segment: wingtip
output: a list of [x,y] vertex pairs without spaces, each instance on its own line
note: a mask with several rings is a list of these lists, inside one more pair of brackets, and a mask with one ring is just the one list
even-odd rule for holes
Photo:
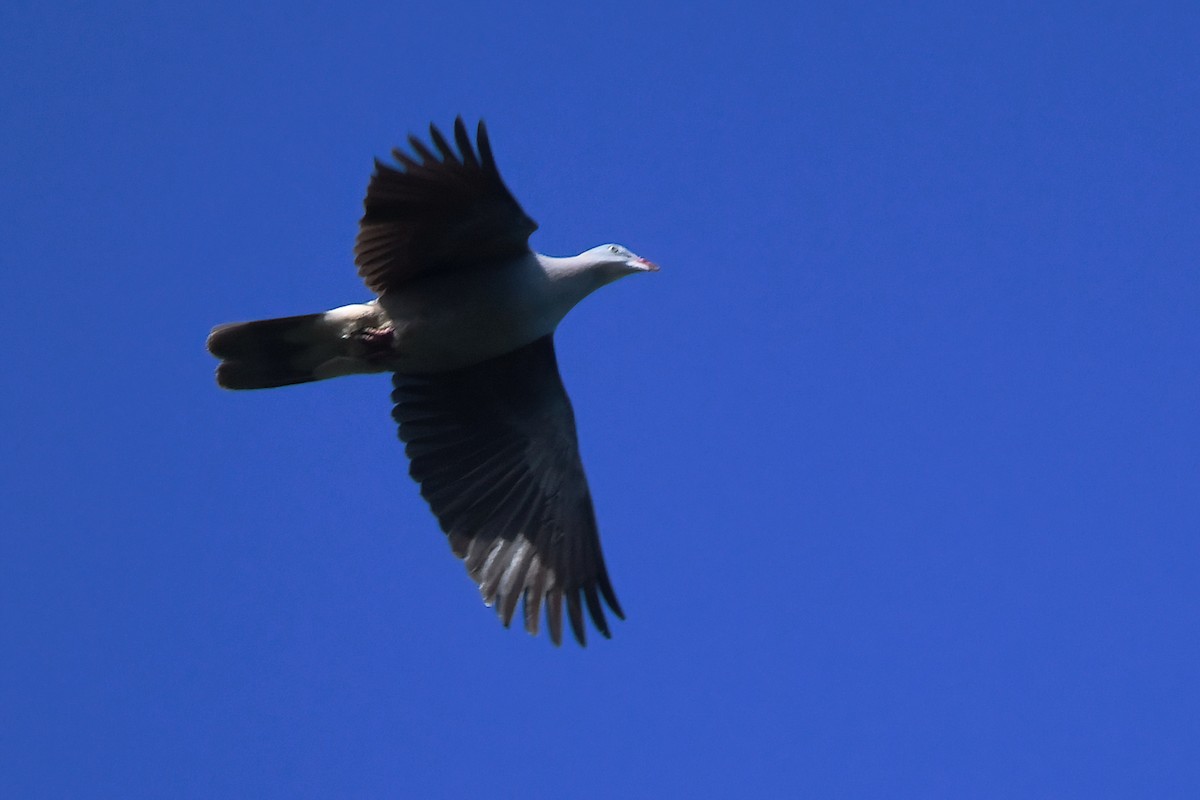
[[477,147],[482,164],[489,172],[496,173],[497,171],[488,133],[484,120],[481,118],[477,124],[476,139]]
[[414,153],[426,164],[431,164],[436,162],[437,158],[419,138],[413,134],[409,134],[407,138],[409,144]]
[[568,617],[573,634],[577,642],[582,646],[586,646],[586,629],[583,623],[583,611],[578,590],[567,592],[566,598]]
[[562,591],[556,588],[545,597],[546,607],[547,626],[549,630],[552,642],[557,646],[562,644]]
[[445,136],[435,124],[430,123],[430,135],[435,145],[445,161],[453,163],[460,161],[454,152]]
[[594,585],[588,585],[584,587],[584,597],[588,614],[597,630],[606,638],[611,638],[610,629]]
[[455,118],[454,129],[454,136],[460,152],[463,163],[469,166],[475,167],[479,163],[465,125],[461,116]]
[[600,594],[604,596],[604,601],[608,604],[608,608],[612,609],[612,613],[617,615],[617,619],[625,619],[625,611],[617,600],[617,593],[612,588],[612,583],[608,582],[608,575],[603,575],[599,581],[600,589]]

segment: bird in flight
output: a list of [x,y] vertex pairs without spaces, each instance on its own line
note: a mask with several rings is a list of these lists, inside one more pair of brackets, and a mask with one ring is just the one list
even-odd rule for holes
[[499,176],[484,123],[479,123],[474,146],[460,116],[454,124],[453,145],[437,127],[430,125],[431,146],[410,135],[410,152],[393,149],[394,164],[377,160],[367,190],[355,248],[357,271],[376,299],[319,313],[216,326],[207,339],[208,350],[221,361],[215,374],[220,387],[237,390],[270,388],[360,373],[393,372],[393,412],[414,478],[455,552],[507,627],[522,598],[525,629],[536,635],[543,605],[552,642],[561,644],[564,603],[575,640],[586,645],[583,607],[601,635],[611,636],[601,599],[620,619],[624,617],[604,565],[592,501],[579,453],[573,412],[558,371],[552,335],[567,312],[593,291],[629,274],[658,271],[658,266],[618,244],[601,245],[570,257],[549,257],[532,251],[527,241],[538,225],[525,213]]

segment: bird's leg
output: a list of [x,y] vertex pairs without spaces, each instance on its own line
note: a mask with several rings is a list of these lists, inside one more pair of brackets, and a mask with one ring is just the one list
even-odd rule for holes
[[394,327],[390,325],[379,327],[367,327],[358,329],[346,334],[344,338],[351,342],[354,355],[369,361],[380,361],[389,357],[392,353],[394,341]]

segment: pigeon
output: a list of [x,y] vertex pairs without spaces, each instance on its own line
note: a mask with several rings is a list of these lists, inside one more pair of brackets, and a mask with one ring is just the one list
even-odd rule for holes
[[392,372],[394,414],[414,478],[456,555],[507,628],[521,599],[525,629],[536,636],[543,606],[552,643],[561,645],[564,602],[574,639],[586,647],[583,607],[601,636],[612,637],[602,602],[619,618],[625,618],[610,581],[601,550],[594,509],[579,452],[574,415],[557,367],[553,334],[566,313],[592,292],[627,275],[658,271],[658,266],[619,244],[605,244],[569,257],[552,257],[533,252],[527,241],[536,228],[499,175],[484,122],[479,121],[474,145],[460,116],[454,123],[453,145],[434,124],[429,127],[429,144],[409,135],[410,152],[393,149],[394,163],[375,160],[354,250],[358,273],[376,298],[319,313],[219,325],[208,335],[207,350],[221,360],[215,373],[219,386],[235,390],[261,389],[312,382],[349,374]]

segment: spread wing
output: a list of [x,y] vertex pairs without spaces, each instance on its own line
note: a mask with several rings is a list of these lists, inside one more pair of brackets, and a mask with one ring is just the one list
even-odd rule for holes
[[376,161],[364,202],[365,209],[355,247],[357,270],[370,289],[381,294],[431,271],[460,269],[509,260],[528,252],[528,238],[538,225],[527,216],[502,181],[495,164],[485,126],[481,120],[477,133],[478,154],[473,147],[461,117],[455,120],[454,137],[458,153],[435,126],[430,125],[430,134],[436,153],[414,136],[408,137],[413,156],[394,148],[395,166]]
[[456,371],[418,376],[395,374],[394,415],[411,461],[411,473],[447,535],[454,553],[462,559],[489,605],[493,603],[506,627],[511,622],[518,600],[524,598],[525,629],[536,635],[543,600],[552,641],[561,643],[563,600],[574,636],[582,646],[586,642],[582,611],[584,603],[597,630],[607,638],[610,634],[600,597],[619,618],[625,618],[609,581],[601,551],[595,516],[578,449],[573,413],[557,368],[552,338],[547,336],[511,353]]

